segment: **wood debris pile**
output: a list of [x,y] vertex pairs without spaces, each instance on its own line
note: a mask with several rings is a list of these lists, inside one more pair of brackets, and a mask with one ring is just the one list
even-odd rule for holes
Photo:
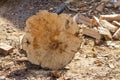
[[82,15],[82,14],[79,13],[75,15],[73,19],[74,19],[74,21],[78,23],[79,25],[80,23],[80,27],[82,30],[82,34],[85,35],[89,36],[90,37],[95,38],[95,39],[100,41],[103,40],[109,41],[110,40],[120,40],[120,14],[116,14],[104,15],[100,15],[100,16],[99,18],[95,16],[94,15],[92,19],[91,19],[87,17]]

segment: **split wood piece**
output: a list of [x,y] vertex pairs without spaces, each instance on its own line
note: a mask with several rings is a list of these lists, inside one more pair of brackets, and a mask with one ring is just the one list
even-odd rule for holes
[[96,7],[96,11],[97,10],[102,12],[104,8],[104,3],[102,3]]
[[13,47],[4,43],[0,43],[0,53],[6,54],[14,52],[13,51]]
[[100,20],[100,25],[101,23],[102,27],[107,28],[110,32],[114,33],[118,28],[119,27],[115,26],[109,22],[105,20]]
[[19,47],[20,49],[24,49],[22,47],[22,42],[24,35],[25,34],[23,34],[19,36],[19,45],[20,43]]
[[107,40],[111,40],[112,38],[112,36],[109,30],[105,28],[101,27],[98,27],[98,30],[101,35]]
[[39,65],[43,68],[50,69],[60,69],[66,66],[73,58],[76,52],[79,50],[82,39],[80,39],[80,36],[76,36],[76,32],[77,34],[79,30],[77,25],[70,16],[66,14],[62,14],[58,15],[54,13],[50,13],[47,11],[41,11],[35,15],[31,16],[26,22],[25,33],[26,31],[26,33],[23,38],[22,43],[22,49],[26,51],[27,55],[29,61],[34,64]]
[[99,19],[95,16],[93,16],[93,25],[97,26],[101,26]]
[[120,21],[120,14],[112,14],[110,15],[100,15],[100,20],[104,20],[111,21]]
[[83,15],[79,13],[77,14],[73,17],[73,19],[77,24],[79,24],[81,23],[89,26],[92,26],[92,20],[87,17],[86,17]]
[[120,23],[117,21],[113,21],[112,24],[116,26],[120,27]]
[[115,39],[119,39],[120,41],[120,27],[113,35],[114,40]]
[[83,28],[82,34],[85,35],[86,35],[99,40],[101,39],[101,35],[99,34],[97,30],[93,29],[89,29]]

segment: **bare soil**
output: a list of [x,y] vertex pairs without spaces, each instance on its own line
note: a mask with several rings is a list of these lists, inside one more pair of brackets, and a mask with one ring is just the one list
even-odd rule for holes
[[[71,63],[67,65],[64,69],[55,71],[47,70],[43,69],[38,66],[32,64],[28,61],[26,59],[26,55],[24,51],[20,50],[19,49],[20,46],[19,41],[20,36],[24,33],[24,30],[26,19],[40,10],[54,10],[57,6],[61,4],[63,2],[59,1],[55,0],[56,1],[48,0],[7,0],[4,2],[0,3],[0,43],[5,43],[14,47],[14,52],[7,55],[2,55],[4,54],[0,53],[0,80],[120,80],[120,47],[116,47],[113,45],[108,46],[104,40],[103,41],[102,43],[98,45],[94,43],[94,39],[87,37],[83,36],[83,41],[80,47],[81,47],[80,51],[77,53]],[[100,4],[100,0],[78,0],[78,2],[71,3],[69,6],[74,9],[79,8],[79,12],[91,18],[93,15],[98,16],[101,14],[119,13],[120,11],[118,8],[105,8],[102,12],[95,10],[95,6],[99,5]],[[70,10],[66,8],[64,12],[65,13],[74,15],[75,13],[76,15],[76,11],[70,11]],[[117,41],[112,41],[115,45],[120,45],[120,41],[115,40]],[[82,6],[79,5],[84,5]]]

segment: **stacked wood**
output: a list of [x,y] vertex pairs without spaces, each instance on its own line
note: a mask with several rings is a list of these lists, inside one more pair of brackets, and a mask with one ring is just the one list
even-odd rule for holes
[[92,29],[88,26],[85,26],[88,28],[83,28],[83,32],[81,32],[85,35],[89,36],[98,40],[103,39],[101,38],[105,38],[105,40],[118,39],[120,39],[120,27],[119,29],[120,25],[120,22],[119,24],[120,18],[120,14],[116,14],[106,15],[100,15],[100,17],[98,18],[95,16],[93,16],[92,23],[90,20],[92,19],[83,18],[83,16],[79,14],[79,16],[77,16],[76,21],[77,23],[80,22],[84,24],[87,24],[88,21],[90,25],[91,24],[93,25],[91,26],[96,26],[96,30]]

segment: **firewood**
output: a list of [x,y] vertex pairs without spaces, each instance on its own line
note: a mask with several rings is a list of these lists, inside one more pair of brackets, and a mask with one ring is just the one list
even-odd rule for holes
[[86,17],[83,15],[79,13],[77,14],[73,17],[73,19],[74,21],[79,24],[81,23],[89,26],[92,26],[92,20],[90,18]]
[[120,14],[112,14],[110,15],[100,15],[100,20],[104,20],[111,21],[120,21]]
[[97,30],[93,29],[91,29],[83,28],[82,34],[85,35],[92,37],[99,40],[101,39],[101,35],[99,34]]
[[113,38],[116,39],[120,39],[120,28],[113,34]]
[[98,27],[98,30],[101,35],[107,40],[111,40],[112,38],[112,36],[109,30],[105,28],[101,27]]
[[113,21],[112,24],[116,26],[120,27],[120,23],[117,21]]
[[39,65],[43,68],[52,69],[60,69],[67,65],[73,58],[75,54],[78,50],[80,46],[81,41],[80,37],[76,36],[76,32],[77,34],[79,30],[77,26],[77,25],[70,16],[66,14],[62,14],[58,15],[54,13],[50,13],[47,11],[42,11],[38,13],[37,14],[32,16],[26,21],[26,25],[25,29],[26,33],[23,38],[22,43],[22,48],[26,51],[27,55],[29,61],[34,64]]
[[108,29],[109,31],[114,33],[118,28],[119,27],[115,26],[109,22],[105,20],[100,20],[100,23],[103,27]]
[[13,47],[4,43],[0,43],[0,53],[6,54],[14,52],[13,51]]
[[96,7],[96,11],[97,10],[102,12],[104,8],[104,3],[102,3]]
[[110,0],[101,0],[101,2],[108,2]]
[[99,19],[95,16],[93,16],[93,25],[97,26],[101,26]]

